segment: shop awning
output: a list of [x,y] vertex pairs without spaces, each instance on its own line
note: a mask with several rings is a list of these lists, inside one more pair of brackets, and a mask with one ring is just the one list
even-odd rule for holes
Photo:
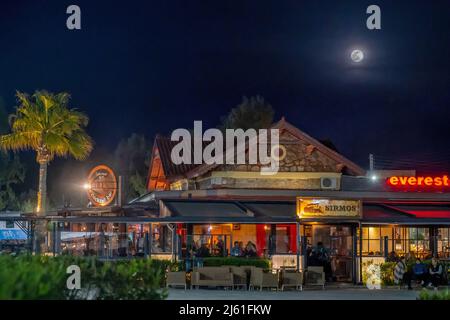
[[296,213],[296,203],[293,201],[271,201],[263,202],[261,201],[257,202],[245,201],[241,201],[240,204],[247,208],[254,213],[257,218],[262,219],[276,219],[281,221],[292,222],[297,222]]
[[363,206],[363,223],[368,223],[372,222],[377,223],[389,223],[412,224],[450,224],[450,206],[447,204],[443,204],[435,203],[428,204],[394,203],[365,203]]
[[412,215],[420,219],[450,219],[450,204],[440,204],[424,205],[416,204],[418,205],[405,204],[395,205],[396,209]]
[[21,230],[15,229],[0,229],[0,240],[26,240],[27,238],[27,236],[25,232]]
[[295,202],[257,202],[209,200],[194,200],[186,199],[178,200],[162,200],[163,204],[169,212],[171,219],[177,219],[181,222],[199,222],[208,223],[212,222],[233,223],[282,223],[295,222]]

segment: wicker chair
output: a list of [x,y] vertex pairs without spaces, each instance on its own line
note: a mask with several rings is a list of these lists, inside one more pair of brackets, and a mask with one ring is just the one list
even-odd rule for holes
[[246,289],[247,289],[247,268],[245,267],[231,266],[230,269],[233,275],[233,286],[236,287],[242,287]]
[[326,288],[325,287],[325,274],[324,270],[322,266],[309,266],[307,267],[306,276],[306,285],[315,285],[322,286],[322,289]]
[[187,286],[186,275],[187,274],[183,271],[174,272],[168,271],[167,275],[166,284],[167,287],[172,286],[183,286],[186,291]]
[[282,279],[281,290],[284,291],[284,288],[289,287],[295,287],[296,291],[297,290],[303,291],[303,273],[301,272],[284,270],[282,274]]
[[270,272],[264,272],[262,268],[253,267],[251,268],[250,285],[250,290],[254,289],[255,288],[259,288],[261,292],[263,288],[276,288],[278,291],[279,283],[278,273],[274,274]]

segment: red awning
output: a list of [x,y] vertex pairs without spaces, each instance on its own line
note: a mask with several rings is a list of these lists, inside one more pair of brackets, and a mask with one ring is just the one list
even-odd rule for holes
[[414,220],[417,222],[421,220],[425,222],[429,219],[447,219],[450,223],[450,203],[376,203],[371,203],[369,204],[364,204],[364,209],[363,214],[364,220],[387,220],[391,219],[398,220]]
[[450,210],[408,210],[407,212],[413,215],[417,218],[437,218],[441,219],[444,218],[450,219]]

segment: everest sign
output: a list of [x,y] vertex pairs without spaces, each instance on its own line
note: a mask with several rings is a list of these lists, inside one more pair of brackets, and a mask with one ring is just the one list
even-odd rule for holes
[[425,190],[428,189],[438,189],[449,188],[450,184],[448,175],[444,175],[442,176],[392,176],[387,179],[387,185],[388,185],[394,188],[417,189]]

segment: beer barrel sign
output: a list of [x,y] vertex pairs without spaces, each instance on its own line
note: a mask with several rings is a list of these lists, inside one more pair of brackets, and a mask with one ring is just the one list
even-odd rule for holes
[[117,182],[116,177],[112,169],[105,165],[98,165],[91,170],[88,177],[88,184],[87,193],[88,197],[94,206],[106,206],[110,204],[114,199],[116,195],[117,189]]

